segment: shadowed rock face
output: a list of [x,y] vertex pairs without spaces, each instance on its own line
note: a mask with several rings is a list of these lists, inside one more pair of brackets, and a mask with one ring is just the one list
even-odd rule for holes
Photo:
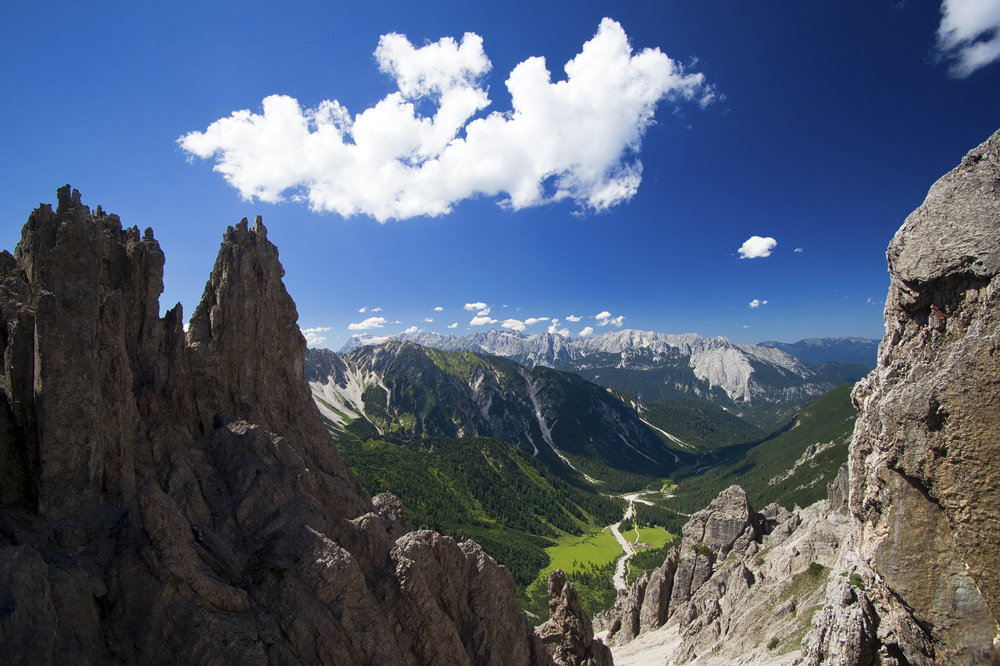
[[163,255],[150,230],[123,229],[117,216],[90,211],[68,187],[60,189],[58,209],[43,205],[31,214],[14,255],[0,252],[0,571],[0,654],[10,664],[550,664],[549,652],[513,602],[514,580],[476,545],[429,532],[412,532],[401,504],[389,495],[371,499],[343,463],[318,414],[303,374],[304,340],[296,325],[296,310],[281,281],[283,269],[260,221],[228,228],[203,298],[185,335],[180,305],[159,318]]
[[[809,663],[958,664],[996,663],[997,619],[1000,613],[1000,427],[1000,131],[970,152],[959,166],[932,186],[924,203],[908,217],[891,242],[887,254],[891,283],[886,302],[886,335],[881,345],[877,369],[856,387],[853,398],[860,411],[850,453],[850,509],[856,519],[849,556],[842,563],[843,572],[862,579],[879,621],[874,622],[867,612],[851,612],[842,590],[831,589],[824,616],[818,619],[808,646]],[[849,642],[856,645],[873,644],[878,650],[856,650],[857,658],[845,659],[836,646]]]

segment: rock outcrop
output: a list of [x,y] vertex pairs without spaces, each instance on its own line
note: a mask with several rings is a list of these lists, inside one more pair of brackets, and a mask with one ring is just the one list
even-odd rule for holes
[[[891,242],[887,254],[891,281],[885,309],[886,329],[876,370],[855,388],[853,399],[860,412],[850,452],[850,510],[855,520],[839,571],[856,582],[853,590],[831,585],[823,614],[817,616],[806,650],[808,664],[965,664],[1000,663],[997,620],[1000,616],[1000,479],[1000,211],[1000,131],[966,155],[959,166],[934,184],[923,204],[908,217]],[[845,653],[844,644],[858,646]]]
[[[186,333],[179,305],[159,318],[164,256],[150,230],[123,229],[117,216],[90,211],[69,187],[60,189],[58,209],[43,204],[30,215],[15,253],[0,252],[0,546],[0,650],[5,664],[517,664],[554,664],[546,646],[577,644],[598,655],[586,616],[571,610],[579,625],[568,644],[556,626],[539,637],[513,601],[514,579],[472,542],[461,543],[432,532],[412,532],[400,502],[389,495],[370,498],[344,464],[320,418],[302,371],[306,344],[297,327],[295,306],[280,281],[284,270],[260,220],[228,228],[202,300]],[[564,663],[608,663],[597,659]]]
[[666,664],[729,664],[739,659],[742,664],[769,663],[784,654],[789,660],[798,654],[800,640],[809,628],[810,617],[822,604],[827,577],[838,558],[840,544],[847,527],[848,518],[825,500],[793,512],[772,504],[759,513],[750,506],[746,493],[736,485],[724,490],[707,508],[693,515],[684,527],[681,547],[670,552],[663,565],[619,597],[615,610],[596,619],[613,645],[616,663],[640,663],[651,654]]
[[572,582],[568,583],[565,573],[560,569],[556,569],[549,577],[548,588],[550,619],[537,629],[537,633],[548,652],[559,666],[614,666],[610,649],[599,640],[594,639],[592,621],[582,607]]

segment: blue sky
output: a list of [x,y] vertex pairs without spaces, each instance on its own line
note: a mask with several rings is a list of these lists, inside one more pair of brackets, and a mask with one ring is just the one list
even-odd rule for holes
[[[599,333],[621,327],[728,337],[737,343],[848,335],[880,338],[887,278],[884,254],[888,241],[936,180],[1000,126],[1000,0],[928,2],[660,1],[655,2],[357,3],[6,3],[0,13],[3,117],[0,123],[0,246],[12,251],[29,212],[67,182],[81,191],[86,204],[120,214],[124,224],[152,228],[167,256],[161,311],[180,301],[188,318],[200,297],[226,226],[260,214],[279,250],[303,329],[335,350],[356,332],[387,334],[413,328],[459,335],[491,327]],[[577,65],[569,81],[563,66],[574,58]]]

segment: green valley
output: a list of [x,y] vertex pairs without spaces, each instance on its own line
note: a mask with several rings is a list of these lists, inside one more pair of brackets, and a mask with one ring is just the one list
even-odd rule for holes
[[760,425],[763,419],[748,419],[709,401],[673,396],[647,402],[597,386],[578,375],[538,365],[529,369],[510,360],[467,351],[446,352],[409,343],[390,342],[380,347],[363,347],[343,356],[324,351],[310,354],[307,372],[317,404],[346,462],[370,493],[390,492],[401,499],[415,528],[432,529],[461,540],[472,539],[512,573],[518,588],[517,602],[540,622],[548,617],[546,586],[549,572],[561,567],[576,586],[585,609],[591,614],[612,607],[617,594],[612,579],[622,549],[607,526],[621,521],[628,504],[620,495],[642,491],[631,518],[620,525],[623,536],[642,543],[626,570],[628,582],[660,565],[690,514],[703,508],[724,488],[739,482],[759,508],[773,501],[789,506],[819,500],[844,460],[855,416],[846,384],[800,408],[801,401],[742,406],[783,420],[781,429],[770,435]]

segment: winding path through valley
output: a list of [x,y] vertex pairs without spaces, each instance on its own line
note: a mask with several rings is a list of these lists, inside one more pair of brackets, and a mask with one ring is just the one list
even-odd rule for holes
[[627,586],[625,580],[627,563],[636,552],[632,545],[622,534],[620,530],[621,523],[627,520],[635,514],[634,507],[635,502],[639,501],[645,504],[652,504],[638,498],[646,493],[632,493],[622,497],[628,501],[629,505],[621,521],[609,526],[612,532],[624,551],[624,555],[617,562],[616,571],[613,579],[614,585],[617,590],[627,591]]

